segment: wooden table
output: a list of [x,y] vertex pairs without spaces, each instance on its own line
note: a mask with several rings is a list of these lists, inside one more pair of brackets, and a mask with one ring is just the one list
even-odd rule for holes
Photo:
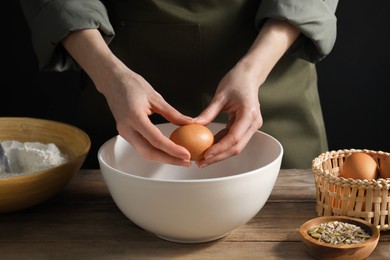
[[[212,242],[196,244],[183,244],[165,241],[148,232],[141,229],[128,220],[118,209],[111,198],[99,170],[81,170],[64,190],[53,198],[39,205],[22,211],[0,215],[0,259],[127,259],[312,259],[305,251],[298,232],[299,226],[312,217],[316,217],[315,206],[315,189],[313,176],[310,170],[282,170],[270,198],[261,211],[250,221],[221,239]],[[377,247],[369,259],[390,259],[390,231],[382,231],[380,241]]]

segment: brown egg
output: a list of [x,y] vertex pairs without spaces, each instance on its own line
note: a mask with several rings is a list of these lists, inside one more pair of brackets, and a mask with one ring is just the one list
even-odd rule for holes
[[214,136],[212,132],[206,127],[202,125],[196,124],[190,124],[188,125],[180,126],[173,131],[170,136],[170,139],[177,144],[186,148],[190,152],[191,156],[191,160],[197,161],[202,159],[205,151],[213,144],[214,140]]
[[380,159],[379,168],[380,166],[379,172],[381,178],[390,178],[390,156],[383,158]]
[[341,176],[345,178],[359,179],[364,180],[362,179],[371,180],[377,178],[377,173],[378,167],[376,162],[369,154],[362,152],[355,152],[346,158],[341,172]]

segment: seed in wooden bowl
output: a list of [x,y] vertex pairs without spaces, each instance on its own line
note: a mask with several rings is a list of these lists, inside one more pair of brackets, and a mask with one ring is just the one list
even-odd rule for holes
[[336,245],[339,244],[355,244],[366,241],[370,238],[369,234],[359,226],[353,224],[340,221],[331,221],[326,223],[322,223],[318,226],[310,228],[307,232],[310,236],[320,241]]
[[[309,220],[302,224],[299,230],[306,251],[316,259],[348,260],[365,259],[373,252],[379,241],[380,233],[376,225],[361,219],[352,217],[342,216],[321,216]],[[330,236],[335,236],[336,228],[335,226],[337,222],[341,222],[340,226],[345,228],[353,235],[353,230],[361,228],[364,232],[362,236],[357,240],[361,242],[348,244],[347,239],[342,242],[338,241],[338,244],[334,244],[320,240],[314,237],[322,235],[320,232],[316,232],[321,235],[310,235],[315,229],[309,232],[307,231],[313,228],[318,228],[322,227],[322,223],[325,226],[332,222],[332,226],[324,229],[321,233],[328,232]],[[342,237],[344,233],[340,231],[337,231],[340,233],[339,237]],[[353,224],[351,226],[346,224]]]

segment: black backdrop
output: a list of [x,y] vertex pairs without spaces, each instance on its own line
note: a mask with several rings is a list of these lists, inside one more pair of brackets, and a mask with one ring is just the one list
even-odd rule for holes
[[[331,150],[354,148],[380,150],[390,152],[390,100],[390,20],[388,14],[390,7],[390,1],[382,0],[380,1],[340,1],[336,14],[338,18],[338,37],[332,53],[317,65],[319,78],[319,87],[329,142]],[[8,21],[10,26],[6,26],[2,36],[3,54],[3,64],[1,89],[0,116],[28,116],[52,119],[74,124],[73,118],[76,113],[73,104],[77,103],[77,98],[80,75],[76,72],[54,73],[42,73],[38,71],[36,59],[32,49],[29,32],[20,8],[18,1],[5,1],[8,8],[3,5],[12,18]],[[92,150],[83,167],[96,167],[96,150]],[[88,128],[81,125],[77,125],[93,136],[98,129]],[[13,86],[20,86],[17,91]],[[53,92],[58,98],[53,99]],[[110,138],[108,135],[100,138]],[[93,139],[93,144],[99,146]]]
[[328,135],[330,149],[361,148],[379,150],[390,152],[390,24],[390,19],[388,13],[390,9],[390,1],[381,0],[379,1],[340,1],[336,14],[338,18],[338,36],[333,51],[328,57],[318,64],[319,82],[319,87]]

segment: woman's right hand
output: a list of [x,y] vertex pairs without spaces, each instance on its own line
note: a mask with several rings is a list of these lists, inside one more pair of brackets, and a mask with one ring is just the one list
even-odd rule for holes
[[98,91],[102,93],[105,97],[112,113],[116,121],[116,126],[119,134],[126,140],[146,159],[159,162],[188,167],[191,164],[189,151],[173,142],[160,131],[150,120],[149,116],[155,113],[159,114],[175,125],[181,125],[193,123],[193,119],[182,114],[166,102],[162,96],[153,89],[153,88],[143,77],[131,70],[124,64],[113,54],[104,41],[98,30],[94,29],[88,29],[71,33],[62,42],[64,46],[70,54],[73,57],[92,79]]
[[113,76],[108,84],[99,88],[106,98],[117,124],[117,129],[120,135],[133,145],[138,152],[144,157],[149,160],[177,165],[190,166],[190,155],[188,151],[182,147],[177,145],[161,133],[159,129],[151,122],[149,116],[155,113],[160,114],[169,121],[177,125],[190,124],[192,119],[183,115],[167,103],[160,94],[156,92],[148,82],[141,76],[129,70],[128,70],[121,75]]

